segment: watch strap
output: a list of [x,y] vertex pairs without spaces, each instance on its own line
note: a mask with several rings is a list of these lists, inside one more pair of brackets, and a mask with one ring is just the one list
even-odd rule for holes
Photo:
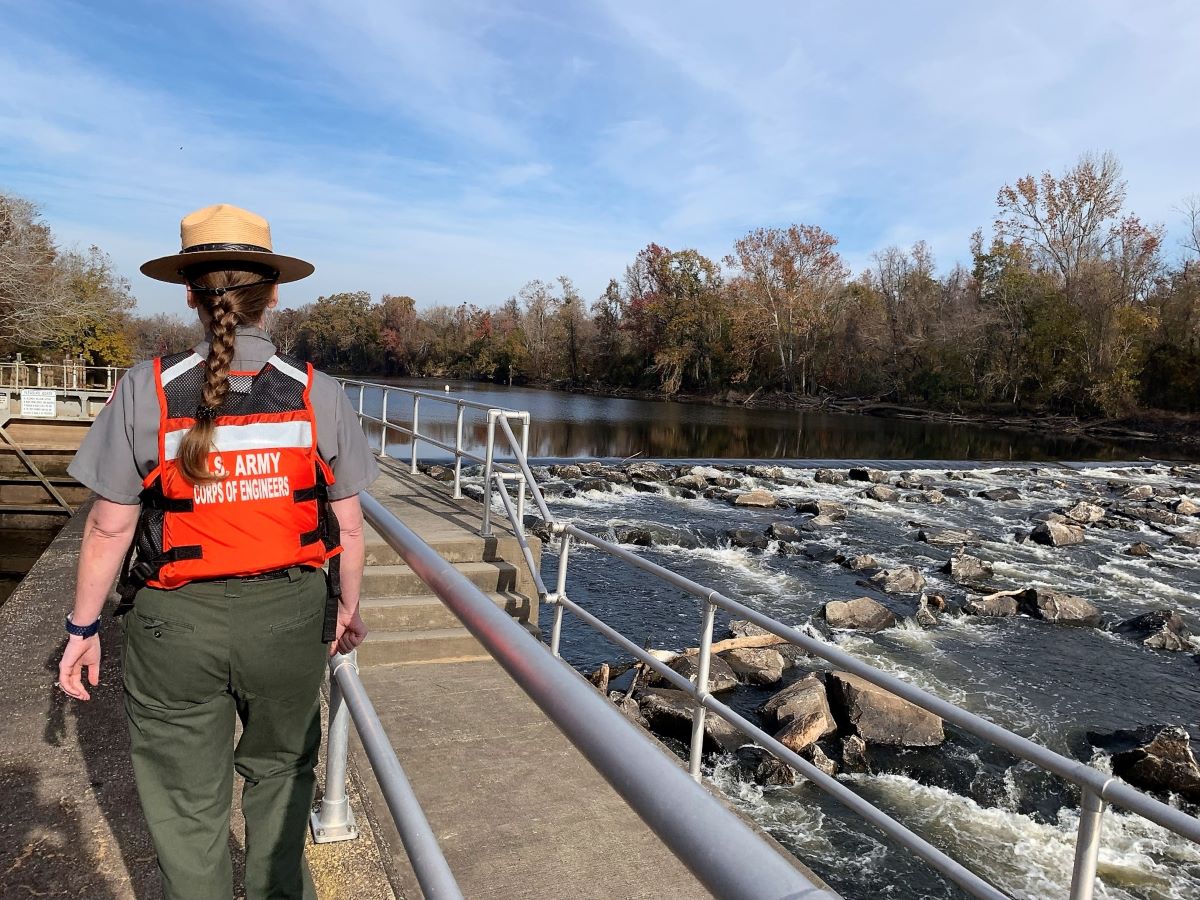
[[86,626],[74,624],[69,613],[65,619],[65,628],[68,633],[72,635],[84,638],[89,638],[100,631],[101,619],[99,616],[92,624]]

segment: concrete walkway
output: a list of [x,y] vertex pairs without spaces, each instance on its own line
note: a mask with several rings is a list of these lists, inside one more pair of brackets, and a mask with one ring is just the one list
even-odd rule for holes
[[[361,677],[466,898],[609,900],[709,897],[706,891],[497,664],[491,660],[458,663],[367,667]],[[359,768],[394,882],[405,896],[420,896],[405,853],[385,808],[368,768]]]

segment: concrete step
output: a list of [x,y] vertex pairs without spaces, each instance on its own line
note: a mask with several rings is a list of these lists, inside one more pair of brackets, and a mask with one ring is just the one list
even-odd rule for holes
[[[359,604],[364,621],[373,632],[384,632],[417,631],[460,627],[460,621],[436,595],[409,596],[364,597]],[[519,621],[527,621],[530,617],[530,600],[522,595],[510,592],[492,592],[488,596],[498,606]]]
[[[365,666],[480,660],[491,658],[486,650],[465,627],[408,631],[372,631],[358,649],[359,664]],[[536,626],[523,623],[530,633],[540,638],[540,632]]]
[[[452,563],[491,561],[499,559],[519,559],[521,554],[519,543],[512,535],[498,534],[485,538],[466,530],[448,535],[422,535],[423,539],[446,560]],[[365,531],[366,565],[395,565],[403,563],[402,557],[368,524]]]
[[[364,597],[417,597],[429,594],[429,588],[407,565],[397,564],[393,565],[368,565],[364,572],[362,593]],[[485,593],[521,590],[521,583],[529,577],[521,578],[517,567],[503,560],[458,563],[455,568]]]

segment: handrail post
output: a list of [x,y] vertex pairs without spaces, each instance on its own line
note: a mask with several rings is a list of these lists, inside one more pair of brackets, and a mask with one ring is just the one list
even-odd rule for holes
[[570,547],[570,535],[564,531],[561,536],[555,595],[556,599],[550,646],[551,651],[554,656],[560,656],[560,642],[564,608],[562,604],[557,602],[557,598],[563,598],[566,593],[566,585]]
[[364,401],[365,383],[359,383],[358,404],[358,414],[360,421],[364,413]]
[[[518,481],[519,491],[517,505],[517,515],[519,528],[524,534],[525,526],[526,481],[522,471]],[[529,428],[530,420],[529,413],[526,411],[521,413],[522,429],[520,450],[522,458],[528,461]]]
[[358,831],[346,792],[350,715],[335,673],[341,666],[348,666],[357,671],[356,650],[346,655],[337,654],[330,662],[329,713],[328,739],[326,755],[325,790],[319,808],[310,814],[310,825],[314,842],[318,844],[352,840],[358,838]]
[[696,686],[698,693],[695,710],[693,715],[689,767],[690,773],[695,780],[700,781],[701,763],[704,738],[704,729],[707,710],[703,704],[703,698],[708,694],[711,648],[716,606],[709,599],[704,602],[703,623],[700,639],[697,663]]
[[418,454],[419,418],[420,398],[419,394],[413,394],[412,422],[411,449],[411,455],[410,474],[414,475],[418,473],[417,459]]
[[379,455],[381,459],[387,458],[387,444],[389,428],[388,421],[388,409],[389,389],[384,386],[383,390],[381,413],[380,417],[381,423],[381,445]]
[[1097,794],[1085,787],[1082,791],[1079,823],[1070,896],[1070,900],[1092,900],[1096,878],[1102,819],[1107,804]]
[[491,527],[490,522],[492,491],[492,483],[495,443],[495,432],[496,420],[501,411],[494,409],[489,409],[487,416],[487,431],[485,456],[483,510],[480,535],[484,537],[491,537]]
[[456,424],[453,499],[462,499],[461,480],[463,437],[463,427],[465,407],[461,399],[456,402]]

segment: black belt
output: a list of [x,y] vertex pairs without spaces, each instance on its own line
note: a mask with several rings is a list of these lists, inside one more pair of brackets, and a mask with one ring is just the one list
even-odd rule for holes
[[255,582],[275,580],[289,577],[289,571],[293,569],[297,568],[304,572],[317,571],[313,568],[308,566],[291,566],[283,568],[250,575],[238,576],[229,576],[223,579],[215,579],[218,580],[232,580],[235,578],[243,582]]

